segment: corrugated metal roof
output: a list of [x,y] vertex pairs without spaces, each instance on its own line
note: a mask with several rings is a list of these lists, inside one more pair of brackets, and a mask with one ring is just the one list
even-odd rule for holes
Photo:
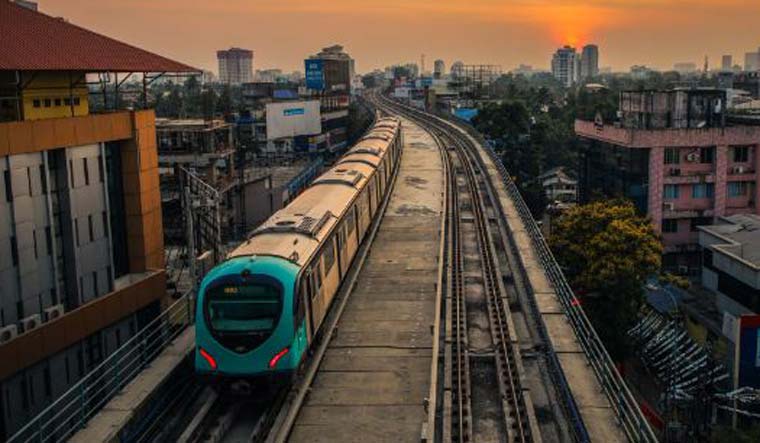
[[60,18],[55,18],[20,6],[5,0],[0,0],[0,70],[80,71],[93,72],[200,72],[200,70],[104,36],[69,23]]

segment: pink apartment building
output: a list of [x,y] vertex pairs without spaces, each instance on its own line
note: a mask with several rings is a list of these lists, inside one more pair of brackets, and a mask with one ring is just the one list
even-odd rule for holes
[[712,224],[716,217],[748,213],[760,214],[757,202],[760,197],[760,127],[745,123],[734,125],[724,112],[725,94],[723,90],[686,90],[627,92],[621,94],[619,122],[608,124],[598,118],[594,121],[576,120],[575,133],[587,142],[580,173],[580,199],[587,201],[598,196],[621,196],[631,198],[642,212],[649,216],[656,230],[661,233],[665,247],[664,267],[683,273],[697,273],[699,269],[699,226]]

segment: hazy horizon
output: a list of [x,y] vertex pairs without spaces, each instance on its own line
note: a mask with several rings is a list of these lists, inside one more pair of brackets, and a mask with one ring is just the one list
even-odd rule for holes
[[721,54],[732,54],[735,64],[743,65],[745,52],[757,51],[760,46],[760,30],[755,23],[760,11],[760,2],[744,0],[709,1],[705,0],[590,0],[586,1],[514,0],[357,0],[259,0],[255,3],[244,0],[226,0],[222,3],[203,0],[98,0],[38,0],[41,12],[65,18],[75,24],[194,66],[217,72],[216,50],[236,46],[254,50],[254,69],[281,68],[286,71],[303,70],[303,59],[330,44],[342,44],[355,60],[358,73],[398,63],[419,62],[421,54],[425,54],[426,68],[431,71],[434,59],[444,59],[448,68],[454,62],[500,64],[506,71],[524,63],[539,69],[548,69],[552,52],[562,45],[594,43],[600,46],[600,66],[622,71],[637,63],[660,69],[672,69],[674,62],[694,62],[701,68],[705,55],[709,57],[711,67],[719,66]]

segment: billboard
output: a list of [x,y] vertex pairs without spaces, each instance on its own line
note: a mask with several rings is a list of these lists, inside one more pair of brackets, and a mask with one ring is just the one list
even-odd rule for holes
[[308,89],[317,90],[325,90],[324,65],[323,60],[319,59],[307,59],[305,62],[305,75],[306,85]]
[[266,106],[267,141],[285,137],[294,137],[302,135],[309,135],[318,134],[322,132],[321,124],[320,103],[317,99],[308,101],[293,101],[269,103]]

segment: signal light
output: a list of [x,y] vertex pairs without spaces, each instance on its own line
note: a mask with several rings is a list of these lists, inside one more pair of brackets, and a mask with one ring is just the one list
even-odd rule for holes
[[289,351],[289,347],[286,347],[273,356],[269,363],[269,368],[273,370],[281,358],[285,356]]
[[217,364],[215,359],[207,351],[202,348],[199,347],[199,352],[201,356],[205,359],[211,368],[212,370],[216,371],[217,369]]

